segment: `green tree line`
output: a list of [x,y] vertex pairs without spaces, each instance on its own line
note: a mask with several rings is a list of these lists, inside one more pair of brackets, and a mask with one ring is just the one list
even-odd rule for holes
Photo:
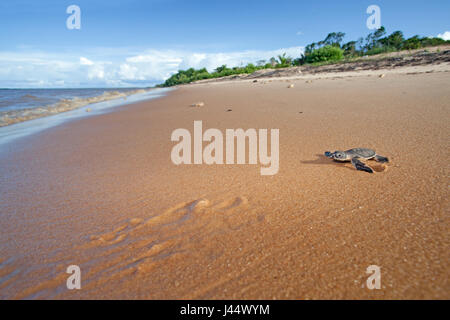
[[267,61],[262,59],[255,64],[250,63],[245,66],[229,68],[225,65],[220,66],[212,72],[208,72],[206,68],[198,69],[190,68],[186,70],[180,70],[169,78],[162,84],[158,87],[168,87],[176,85],[188,83],[199,80],[209,79],[241,74],[250,74],[260,69],[279,68],[284,68],[309,64],[315,65],[320,64],[337,62],[344,59],[348,60],[359,57],[397,51],[417,49],[426,47],[450,44],[450,40],[444,40],[440,38],[421,37],[417,35],[406,39],[401,31],[396,31],[389,35],[386,35],[386,31],[383,26],[368,35],[364,38],[362,37],[355,41],[343,42],[346,33],[338,32],[329,33],[325,39],[321,41],[308,44],[299,58],[295,59],[284,54],[271,58]]

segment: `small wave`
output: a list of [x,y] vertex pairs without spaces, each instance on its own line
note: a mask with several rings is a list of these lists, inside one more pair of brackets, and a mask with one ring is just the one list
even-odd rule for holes
[[[86,98],[62,99],[53,104],[35,108],[5,111],[0,112],[0,127],[2,127],[21,122],[47,116],[69,111],[92,104],[121,98],[125,99],[129,96],[135,94],[144,93],[148,91],[148,89],[137,89],[125,92],[113,91],[107,91],[98,96]],[[39,98],[28,94],[21,97],[27,99],[34,99],[38,100]]]
[[41,99],[33,95],[27,94],[24,95],[20,97],[22,98],[19,99],[26,100],[39,100]]

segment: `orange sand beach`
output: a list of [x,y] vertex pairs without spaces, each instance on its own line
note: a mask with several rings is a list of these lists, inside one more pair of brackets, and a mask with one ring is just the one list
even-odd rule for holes
[[[194,84],[179,87],[163,98],[122,106],[108,113],[72,121],[13,142],[0,156],[0,299],[384,299],[450,299],[449,202],[450,74],[447,64],[397,72],[380,71],[296,77]],[[171,160],[171,133],[179,127],[192,131],[195,120],[202,121],[204,129],[216,128],[223,132],[229,128],[279,129],[279,171],[273,175],[260,175],[261,164],[207,165],[175,165]],[[336,163],[325,157],[324,152],[354,147],[370,147],[391,160],[386,166],[368,160],[376,172],[372,174],[355,170],[350,163]],[[67,290],[68,265],[79,265],[81,272],[81,290]],[[366,285],[369,265],[379,266],[381,271],[381,289],[369,290]],[[199,107],[189,106],[200,101],[205,103]]]

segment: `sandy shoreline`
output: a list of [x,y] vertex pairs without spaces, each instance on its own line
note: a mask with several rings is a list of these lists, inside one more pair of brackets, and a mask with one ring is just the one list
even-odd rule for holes
[[[426,298],[449,299],[449,220],[448,183],[450,94],[448,87],[450,76],[446,65],[433,72],[389,74],[380,79],[378,70],[368,75],[322,78],[306,83],[305,79],[274,79],[256,82],[242,81],[183,86],[163,98],[121,107],[110,113],[67,123],[19,141],[0,156],[0,213],[0,298],[94,298],[189,299],[193,298],[258,299],[361,299],[370,298],[421,299]],[[260,176],[260,165],[174,165],[170,159],[172,130],[179,128],[193,129],[193,120],[202,120],[205,128],[278,128],[280,132],[280,170],[275,176]],[[324,150],[369,146],[392,160],[386,170],[372,175],[354,170],[350,164],[334,163],[322,156]],[[80,265],[82,272],[82,290],[67,291],[65,269],[72,264]],[[363,286],[367,278],[366,269],[370,265],[381,266],[382,290],[369,290]],[[203,100],[205,107],[193,108],[188,105]]]

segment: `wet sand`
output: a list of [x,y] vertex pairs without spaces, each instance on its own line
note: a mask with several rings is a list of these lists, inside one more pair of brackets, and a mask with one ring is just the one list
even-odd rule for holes
[[[302,79],[216,83],[180,87],[163,98],[121,107],[110,113],[71,122],[14,142],[0,153],[0,298],[54,299],[104,298],[137,299],[405,299],[450,299],[449,264],[449,165],[450,73],[392,74],[380,79],[378,72],[368,76],[316,79],[308,83]],[[174,165],[169,157],[174,143],[169,140],[173,129],[184,128],[193,131],[193,120],[202,120],[204,129],[263,128],[280,130],[280,167],[277,175],[260,176],[260,165]],[[353,147],[371,147],[391,160],[385,168],[369,160],[377,172],[373,174],[357,171],[349,164],[336,163],[322,156],[325,150],[347,149]],[[81,267],[81,290],[67,290],[65,270],[72,263]],[[381,290],[370,290],[365,287],[368,265],[381,266]],[[195,109],[189,105],[200,100],[206,104]]]

